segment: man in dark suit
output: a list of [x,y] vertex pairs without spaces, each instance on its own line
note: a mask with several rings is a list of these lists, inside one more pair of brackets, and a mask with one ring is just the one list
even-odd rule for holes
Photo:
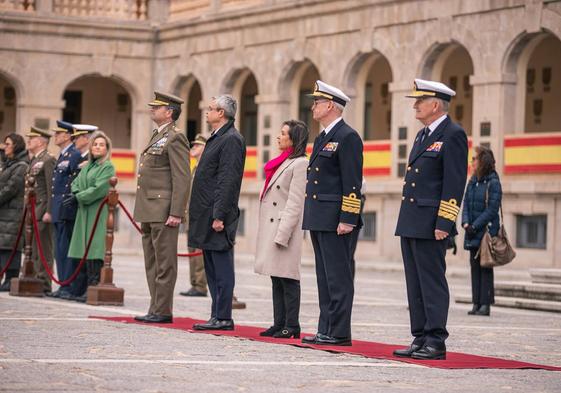
[[417,135],[409,157],[407,170],[404,181],[402,200],[395,234],[401,237],[401,247],[404,264],[410,315],[411,331],[414,339],[410,347],[393,351],[396,356],[431,360],[446,359],[445,341],[448,336],[446,326],[449,304],[449,290],[445,275],[446,266],[445,257],[448,236],[456,235],[455,221],[459,211],[467,176],[468,145],[465,131],[458,125],[452,122],[447,113],[449,102],[456,92],[441,83],[416,79],[414,90],[408,97],[416,98],[414,106],[416,117],[424,126]]
[[223,95],[211,100],[206,113],[207,122],[213,130],[198,164],[197,173],[194,179],[189,209],[189,228],[188,239],[189,247],[203,250],[204,265],[212,301],[211,318],[205,323],[193,325],[195,330],[233,330],[232,307],[233,293],[235,281],[233,253],[236,232],[240,214],[238,204],[246,151],[244,139],[234,126],[234,119],[238,105],[232,96]]
[[315,100],[312,109],[314,119],[320,123],[323,130],[315,140],[308,169],[303,220],[303,229],[309,230],[314,250],[319,299],[320,312],[317,335],[302,338],[304,343],[324,345],[352,345],[351,336],[351,316],[354,292],[352,259],[353,255],[353,232],[358,230],[361,224],[360,218],[363,159],[363,143],[358,133],[344,122],[342,115],[345,106],[350,100],[342,91],[321,81],[317,81],[314,93],[310,95]]
[[[57,127],[52,130],[55,132],[55,143],[61,150],[53,173],[52,184],[51,216],[55,231],[55,254],[58,277],[60,281],[64,281],[72,275],[74,266],[71,259],[67,256],[77,210],[76,202],[64,203],[71,195],[71,184],[79,172],[78,166],[81,158],[80,153],[75,147],[71,139],[71,135],[74,130],[72,124],[62,121],[57,121]],[[52,292],[51,297],[61,297],[65,298],[70,296],[70,285],[59,288],[56,292]]]

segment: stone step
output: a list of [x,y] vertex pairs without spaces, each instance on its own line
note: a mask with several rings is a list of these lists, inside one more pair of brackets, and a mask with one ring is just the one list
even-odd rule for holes
[[561,285],[524,282],[507,282],[504,281],[495,283],[495,296],[510,297],[532,299],[548,301],[561,302]]
[[561,285],[561,269],[537,268],[529,269],[530,276],[533,283],[539,283],[554,284]]
[[[509,297],[495,296],[495,303],[493,306],[531,310],[540,311],[544,311],[561,313],[561,302],[557,302],[533,299],[519,298]],[[456,303],[466,303],[471,304],[471,295],[457,295],[454,297]]]

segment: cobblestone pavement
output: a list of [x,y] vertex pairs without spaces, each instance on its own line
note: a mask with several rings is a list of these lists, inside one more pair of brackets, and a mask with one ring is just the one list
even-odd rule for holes
[[[561,392],[561,373],[533,370],[445,370],[300,348],[137,325],[130,325],[90,319],[89,315],[136,315],[145,314],[149,300],[141,256],[117,256],[114,260],[116,285],[125,288],[125,307],[97,307],[61,300],[12,297],[3,292],[0,297],[0,391],[17,392],[88,392],[92,391],[141,392],[403,392],[411,391],[452,392]],[[469,306],[452,303],[449,318],[450,337],[447,343],[449,350],[561,366],[561,314],[493,308],[491,317],[467,316]],[[353,315],[353,338],[387,343],[408,344],[410,340],[403,274],[393,267],[384,271],[366,269],[358,270]],[[236,295],[249,306],[244,310],[233,310],[236,323],[268,327],[272,320],[270,279],[254,274],[250,255],[237,255]],[[301,321],[304,331],[314,332],[318,311],[314,269],[308,265],[303,268]],[[174,315],[208,319],[210,298],[188,298],[176,295]],[[469,280],[466,274],[450,274],[451,293],[469,293]],[[176,293],[188,289],[188,262],[181,259]]]

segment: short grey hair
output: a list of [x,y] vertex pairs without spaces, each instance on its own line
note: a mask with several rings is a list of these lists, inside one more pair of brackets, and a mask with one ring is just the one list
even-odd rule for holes
[[50,140],[48,137],[41,136],[37,136],[38,140],[39,140],[46,145],[48,145]]
[[345,107],[341,104],[334,101],[333,102],[333,103],[336,109],[337,108],[342,114],[343,112]]
[[439,98],[434,98],[439,102],[439,106],[442,111],[446,113],[450,112],[449,111],[449,107],[450,103],[449,102]]
[[237,102],[232,95],[221,95],[213,98],[217,105],[217,108],[224,110],[225,117],[230,120],[234,119],[237,111]]

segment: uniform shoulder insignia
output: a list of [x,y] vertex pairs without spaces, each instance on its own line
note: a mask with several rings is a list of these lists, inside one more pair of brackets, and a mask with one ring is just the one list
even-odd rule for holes
[[456,199],[453,198],[447,201],[443,200],[440,201],[439,211],[438,212],[438,216],[449,220],[455,222],[460,210]]
[[343,195],[342,200],[342,205],[341,210],[345,212],[357,214],[360,214],[361,203],[361,199],[357,197],[356,193],[351,193],[347,196]]

